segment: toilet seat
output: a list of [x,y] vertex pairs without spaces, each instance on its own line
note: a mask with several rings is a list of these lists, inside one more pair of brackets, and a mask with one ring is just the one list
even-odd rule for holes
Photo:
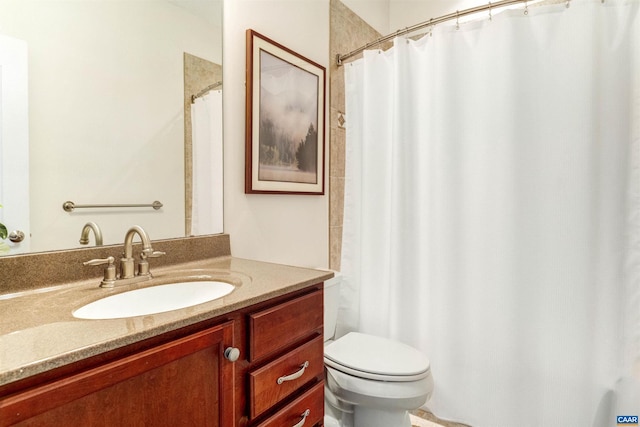
[[430,375],[430,362],[420,351],[408,345],[384,338],[356,332],[352,332],[325,346],[324,354],[325,363],[332,368],[350,375],[365,379],[392,382],[402,382],[415,381],[425,378]]

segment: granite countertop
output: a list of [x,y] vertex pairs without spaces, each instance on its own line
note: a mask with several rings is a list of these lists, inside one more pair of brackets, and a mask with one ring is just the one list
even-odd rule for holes
[[[209,319],[321,282],[332,277],[333,272],[302,268],[223,256],[215,258],[152,269],[153,279],[146,282],[107,289],[99,287],[99,280],[92,279],[46,288],[32,289],[0,296],[0,386],[154,336]],[[150,315],[108,320],[90,320],[76,319],[71,315],[74,310],[86,304],[110,295],[134,289],[176,281],[194,275],[204,275],[233,284],[237,288],[228,295],[217,300],[182,309]]]

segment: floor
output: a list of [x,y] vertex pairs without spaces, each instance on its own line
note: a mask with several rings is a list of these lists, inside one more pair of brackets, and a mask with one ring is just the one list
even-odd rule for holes
[[416,416],[414,415],[410,415],[412,427],[441,427],[441,424],[438,424]]
[[410,415],[412,424],[413,427],[471,427],[465,424],[458,423],[440,419],[430,412],[420,409],[417,410],[413,411],[412,410]]

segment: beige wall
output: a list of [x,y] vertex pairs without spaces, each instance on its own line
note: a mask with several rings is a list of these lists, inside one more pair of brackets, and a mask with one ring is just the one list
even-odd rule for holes
[[[224,3],[224,50],[223,70],[224,76],[224,123],[225,211],[224,220],[225,232],[230,233],[233,256],[286,264],[313,267],[328,267],[328,195],[318,196],[244,194],[245,134],[245,30],[252,29],[326,67],[329,61],[329,0],[299,1],[275,0],[231,0]],[[325,188],[328,189],[328,175],[325,171]],[[328,147],[329,139],[327,131],[326,142]]]
[[[371,27],[380,34],[387,34],[391,32],[390,19],[390,0],[342,0],[341,3],[362,20],[366,22],[366,26]],[[372,40],[367,40],[367,42]]]

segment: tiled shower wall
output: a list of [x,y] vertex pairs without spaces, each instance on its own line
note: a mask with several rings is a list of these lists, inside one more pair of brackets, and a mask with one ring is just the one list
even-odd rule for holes
[[348,117],[344,117],[345,105],[345,95],[344,70],[336,65],[335,58],[337,54],[345,54],[382,36],[342,3],[338,0],[330,0],[330,52],[332,60],[329,69],[331,98],[330,115],[330,170],[329,174],[330,196],[329,226],[330,230],[329,241],[329,263],[331,269],[340,271],[344,201],[345,157],[345,145],[346,137],[345,128],[348,124]]

